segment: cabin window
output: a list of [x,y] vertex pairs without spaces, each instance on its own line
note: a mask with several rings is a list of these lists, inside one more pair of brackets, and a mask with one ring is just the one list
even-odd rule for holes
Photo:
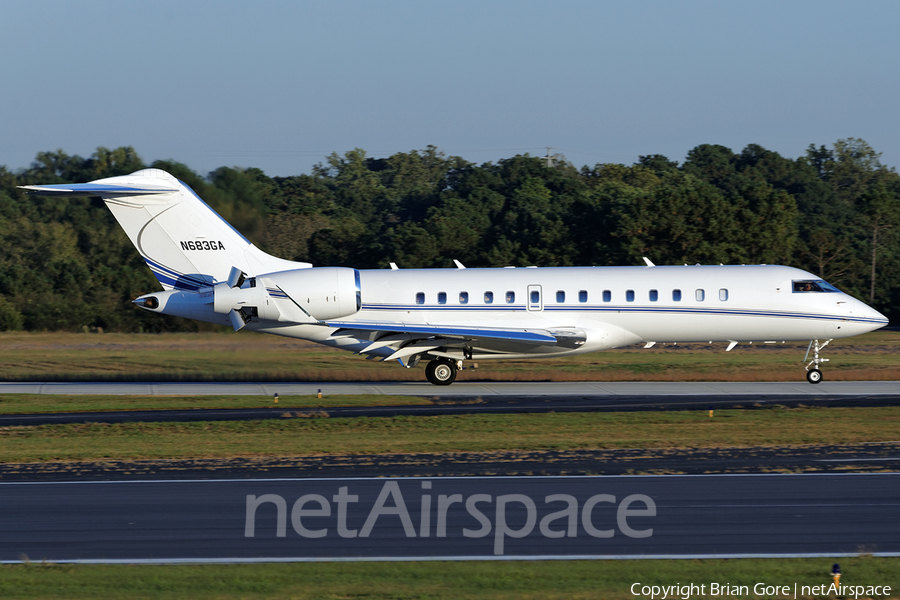
[[565,292],[563,291],[557,291],[556,294],[556,302],[559,303],[564,303],[565,301]]
[[611,302],[612,295],[610,290],[605,290],[602,292],[602,296],[603,302]]
[[658,291],[654,289],[651,289],[649,293],[649,300],[652,302],[657,302],[658,300]]
[[530,300],[531,304],[539,304],[540,302],[540,292],[534,290],[530,292]]
[[838,289],[823,280],[795,280],[792,282],[793,288],[793,292],[839,292]]
[[705,297],[705,290],[701,289],[697,289],[695,292],[695,297],[696,301],[700,302],[704,301]]
[[682,291],[679,289],[674,289],[672,292],[672,300],[676,302],[677,302],[681,301],[682,297]]
[[484,303],[487,304],[492,304],[493,302],[494,297],[493,292],[487,290],[484,294]]
[[579,302],[582,303],[586,303],[588,300],[588,292],[585,290],[580,290],[579,293]]
[[515,301],[515,292],[513,291],[508,291],[506,294],[506,303],[509,304],[513,304]]
[[425,294],[421,292],[420,292],[416,294],[416,301],[415,299],[416,304],[420,305],[424,304],[425,300]]
[[447,296],[446,292],[439,292],[438,295],[438,304],[442,304],[440,305],[446,304],[447,300]]
[[460,292],[459,297],[459,303],[462,304],[467,304],[469,300],[469,296],[468,292],[463,291],[465,292]]
[[633,302],[635,298],[635,295],[634,290],[626,290],[626,301],[629,302]]
[[728,299],[728,290],[723,288],[719,290],[719,300],[722,301],[727,301]]

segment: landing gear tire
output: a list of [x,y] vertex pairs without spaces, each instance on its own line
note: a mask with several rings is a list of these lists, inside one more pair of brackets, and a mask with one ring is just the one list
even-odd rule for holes
[[454,382],[458,371],[456,364],[448,360],[432,360],[426,367],[426,376],[429,382],[435,385],[449,385]]
[[807,374],[807,379],[810,384],[816,384],[820,382],[823,377],[821,372],[818,367],[821,363],[829,362],[829,359],[820,357],[821,350],[827,346],[833,340],[829,339],[821,343],[817,340],[812,340],[807,350],[804,362],[808,361],[812,352],[812,358],[806,366]]

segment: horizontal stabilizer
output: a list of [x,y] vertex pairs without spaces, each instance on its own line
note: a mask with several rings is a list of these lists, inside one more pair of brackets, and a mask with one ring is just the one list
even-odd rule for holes
[[81,184],[65,184],[22,186],[18,187],[27,190],[28,194],[46,196],[129,196],[159,194],[175,192],[177,188],[158,186],[150,186],[144,185],[139,187],[90,183]]

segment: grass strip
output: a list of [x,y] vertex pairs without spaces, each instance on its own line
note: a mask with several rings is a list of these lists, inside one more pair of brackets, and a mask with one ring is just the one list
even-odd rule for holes
[[[93,334],[0,332],[0,351],[5,356],[0,367],[0,381],[423,381],[423,368],[405,369],[394,362],[386,364],[309,342],[248,332],[188,334]],[[724,343],[661,345],[646,349],[637,346],[569,357],[534,360],[481,361],[476,369],[460,372],[459,381],[496,380],[509,381],[626,381],[643,380],[672,381],[802,381],[805,343],[767,344],[742,344],[726,354]],[[880,331],[832,342],[824,354],[831,359],[826,374],[827,380],[900,380],[900,363],[896,359],[896,349],[900,341],[900,332]]]
[[704,411],[674,411],[618,413],[556,413],[501,415],[482,414],[425,417],[327,418],[321,412],[286,411],[283,420],[227,422],[95,424],[50,425],[0,428],[0,462],[80,461],[295,456],[325,454],[357,454],[486,452],[496,450],[546,450],[776,446],[815,444],[852,444],[900,440],[900,407],[838,408],[788,408],[776,406],[757,410],[717,410],[713,419]]
[[431,404],[430,400],[418,397],[373,394],[369,395],[342,395],[326,396],[320,399],[315,396],[279,396],[277,405],[271,396],[152,396],[130,395],[73,395],[29,394],[0,394],[0,414],[150,410],[255,408],[323,408],[339,406],[373,406],[424,405]]
[[[256,598],[405,600],[477,599],[492,600],[583,599],[634,600],[648,596],[631,594],[631,585],[705,585],[707,594],[695,595],[691,598],[722,598],[708,594],[711,583],[747,586],[750,593],[727,596],[741,598],[786,598],[782,595],[753,594],[753,587],[759,583],[783,586],[817,586],[831,583],[830,570],[833,562],[841,563],[843,585],[891,586],[890,598],[897,598],[900,587],[900,559],[865,556],[853,558],[700,560],[441,562],[307,563],[243,565],[184,565],[134,566],[28,564],[0,566],[0,597],[21,599],[34,598],[104,599],[125,597],[138,599],[175,598],[209,599]],[[799,594],[797,598],[830,597]]]

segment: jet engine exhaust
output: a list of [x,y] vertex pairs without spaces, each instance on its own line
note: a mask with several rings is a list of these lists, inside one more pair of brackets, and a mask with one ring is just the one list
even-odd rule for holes
[[153,296],[134,299],[133,303],[140,307],[153,310],[157,309],[159,306],[159,300]]

